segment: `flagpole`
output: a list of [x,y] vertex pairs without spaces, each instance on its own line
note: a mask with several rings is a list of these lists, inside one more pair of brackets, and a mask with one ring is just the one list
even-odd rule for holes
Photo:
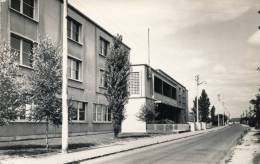
[[68,61],[67,54],[68,47],[67,44],[67,5],[67,0],[64,0],[63,9],[63,44],[62,63],[62,153],[67,153],[68,149],[68,112],[67,95],[67,59]]

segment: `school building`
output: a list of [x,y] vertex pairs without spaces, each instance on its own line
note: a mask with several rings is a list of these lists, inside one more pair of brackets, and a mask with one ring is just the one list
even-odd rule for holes
[[[113,43],[113,35],[70,4],[69,3],[68,8],[67,26],[68,31],[67,35],[68,41],[68,98],[73,99],[73,105],[77,110],[72,122],[69,127],[70,134],[86,134],[94,132],[105,132],[112,131],[111,116],[111,112],[106,108],[107,101],[104,95],[106,88],[104,80],[105,63],[106,57],[110,52],[110,48]],[[21,69],[24,74],[29,74],[32,70],[32,61],[31,50],[34,44],[38,43],[41,38],[48,37],[57,43],[57,45],[62,45],[62,34],[63,0],[8,0],[0,2],[0,40],[9,42],[12,49],[20,53],[18,61],[20,65]],[[34,135],[37,136],[45,133],[45,122],[35,123],[26,119],[27,112],[25,114],[9,125],[1,127],[0,132],[0,138],[12,139],[16,139]],[[61,127],[57,127],[51,126],[49,130],[51,135],[60,135]],[[28,113],[33,105],[27,104],[25,107]],[[123,46],[130,51],[130,48],[126,45]]]

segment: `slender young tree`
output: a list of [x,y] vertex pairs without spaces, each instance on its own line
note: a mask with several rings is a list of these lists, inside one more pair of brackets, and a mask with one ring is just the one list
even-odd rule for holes
[[201,119],[203,122],[207,122],[209,119],[209,113],[210,101],[206,92],[205,89],[203,89],[200,97],[198,101],[199,109],[201,113]]
[[19,65],[16,61],[18,54],[17,52],[11,50],[7,43],[4,43],[0,45],[0,126],[3,125],[8,124],[10,120],[15,120],[17,116],[18,116],[20,112],[19,107],[24,103],[23,98],[22,82],[22,78],[20,74],[19,73]]
[[111,54],[107,56],[106,65],[106,73],[105,78],[107,86],[107,92],[106,97],[109,104],[108,105],[108,109],[111,110],[112,116],[112,122],[114,131],[114,135],[116,138],[121,130],[121,124],[125,117],[125,113],[124,115],[125,110],[124,106],[126,103],[129,95],[128,90],[128,78],[130,70],[129,54],[129,50],[124,47],[122,43],[122,36],[118,35],[114,38],[113,45],[111,50]]
[[[198,106],[196,104],[197,104],[197,97],[195,97],[195,99],[193,100],[193,107],[192,107],[192,110],[194,114],[194,120],[195,120],[195,122],[197,121],[197,110],[196,107]],[[198,110],[199,113],[199,116],[200,116],[200,110]],[[199,117],[199,118],[201,118]]]
[[46,121],[46,150],[49,147],[48,142],[48,132],[49,124],[51,123],[55,125],[61,125],[61,113],[62,107],[60,95],[61,95],[62,78],[61,59],[61,52],[59,48],[49,39],[45,39],[40,41],[40,42],[33,50],[33,70],[31,78],[32,90],[31,88],[32,102],[34,105],[30,113],[30,119],[37,121],[42,121],[42,120]]
[[214,104],[211,108],[210,113],[211,117],[211,121],[213,124],[215,117],[215,109],[216,111]]

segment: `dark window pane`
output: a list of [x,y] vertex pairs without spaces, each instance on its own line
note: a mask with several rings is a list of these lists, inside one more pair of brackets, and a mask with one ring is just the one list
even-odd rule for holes
[[111,109],[108,108],[108,121],[111,121]]
[[163,83],[163,95],[168,96],[166,97],[171,97],[171,86],[168,84],[164,82]]
[[107,110],[106,106],[103,106],[103,121],[108,121],[107,118],[108,111]]
[[154,86],[155,92],[162,94],[162,80],[156,77],[154,77]]
[[32,42],[30,42],[23,40],[23,57],[22,55],[23,59],[22,64],[28,66],[32,67],[32,60],[33,62],[32,55],[32,46],[33,48]]
[[16,9],[14,10],[20,11],[20,7],[21,3],[20,0],[11,0],[11,8]]
[[85,104],[81,102],[79,104],[79,120],[85,120]]
[[34,0],[23,0],[23,2],[31,6],[34,6]]
[[78,42],[79,40],[79,25],[75,22],[73,22],[72,29],[73,27],[72,31],[73,31],[72,39]]
[[176,88],[174,87],[172,87],[172,98],[175,99],[176,99]]
[[23,3],[23,13],[28,16],[32,18],[33,18],[34,12],[34,0],[24,0]]
[[79,69],[80,65],[80,64],[77,60],[76,65],[76,73],[75,71],[76,75],[75,76],[78,81],[79,79],[79,73],[80,67]]

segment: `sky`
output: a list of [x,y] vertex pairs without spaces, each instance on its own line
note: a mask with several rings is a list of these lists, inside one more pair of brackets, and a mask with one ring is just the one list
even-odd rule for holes
[[[77,0],[69,0],[69,3],[76,7],[86,15],[113,34],[121,34],[125,43],[131,48],[131,62],[135,64],[148,63],[147,46],[147,32],[150,28],[151,62],[151,66],[157,69],[161,69],[186,87],[189,91],[189,110],[193,105],[193,100],[196,95],[196,90],[195,75],[199,74],[202,82],[206,80],[207,84],[199,86],[199,90],[205,89],[210,99],[211,104],[216,106],[216,113],[223,113],[223,111],[228,111],[232,117],[239,117],[243,110],[248,109],[250,100],[256,95],[260,82],[260,72],[255,71],[260,64],[260,32],[257,30],[260,25],[260,14],[257,13],[260,8],[260,0],[162,0]],[[220,103],[216,96],[220,93]]]

